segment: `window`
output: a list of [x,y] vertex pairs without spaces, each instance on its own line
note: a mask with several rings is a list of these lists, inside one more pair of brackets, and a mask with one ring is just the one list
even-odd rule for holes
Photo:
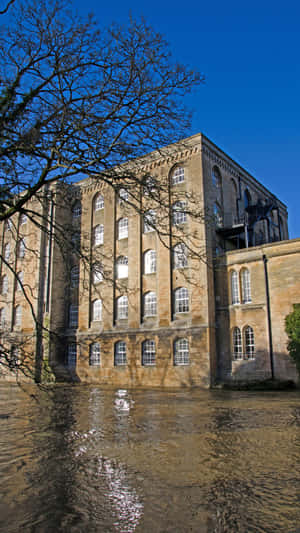
[[104,207],[104,199],[102,195],[100,194],[98,194],[95,199],[94,201],[94,205],[95,211],[102,210]]
[[128,201],[129,195],[128,190],[127,190],[123,188],[122,187],[119,191],[119,201],[120,203]]
[[14,326],[18,326],[17,327],[21,326],[22,322],[22,307],[19,305],[15,307],[14,312]]
[[183,243],[179,243],[173,247],[173,265],[174,269],[186,268],[188,265],[187,252],[187,248],[185,244]]
[[21,291],[22,289],[23,281],[24,277],[24,273],[21,271],[17,273],[17,291]]
[[70,274],[71,283],[71,287],[78,287],[79,283],[79,266],[74,266],[71,270],[71,276]]
[[184,365],[188,365],[189,363],[189,342],[187,339],[183,338],[181,339],[177,339],[174,343],[174,364],[175,366]]
[[12,221],[9,219],[8,219],[5,224],[5,228],[7,231],[11,231],[12,229]]
[[147,274],[155,273],[156,271],[156,251],[154,250],[148,250],[144,255],[144,273]]
[[245,209],[251,205],[251,196],[247,188],[244,193],[244,205]]
[[235,327],[233,331],[233,359],[236,360],[242,359],[243,355],[242,350],[242,338],[240,330],[238,327]]
[[238,274],[236,271],[232,271],[231,274],[231,300],[232,304],[236,304],[240,303],[239,290],[239,283]]
[[189,312],[189,298],[188,289],[182,287],[175,290],[175,313],[182,313]]
[[213,185],[216,189],[220,189],[222,184],[222,180],[220,172],[218,168],[218,167],[214,166],[212,170],[212,181]]
[[126,238],[128,238],[128,218],[121,218],[118,222],[118,239],[120,240]]
[[144,295],[144,316],[155,316],[157,313],[157,300],[156,293],[154,292],[149,292]]
[[5,326],[6,318],[6,310],[5,308],[1,308],[0,311],[0,326],[3,327]]
[[254,332],[252,328],[253,327],[247,326],[244,331],[244,337],[245,349],[244,358],[247,359],[254,359],[255,357],[255,351]]
[[102,301],[101,299],[97,299],[93,301],[92,306],[92,320],[95,321],[101,321],[102,317]]
[[18,243],[18,257],[20,258],[24,258],[25,256],[25,249],[26,247],[25,240],[23,237]]
[[177,166],[173,171],[171,175],[171,184],[174,185],[184,182],[184,168],[181,166]]
[[9,364],[10,367],[13,368],[19,365],[20,365],[21,361],[20,360],[20,348],[16,346],[11,346],[11,348]]
[[71,237],[71,241],[72,245],[75,250],[79,250],[80,246],[80,242],[81,238],[80,232],[74,232]]
[[104,240],[104,227],[102,224],[98,224],[100,225],[95,226],[93,232],[93,241],[95,246],[97,246],[103,244]]
[[76,328],[78,325],[78,306],[73,304],[72,303],[69,307],[69,327],[72,328]]
[[186,208],[186,202],[184,201],[178,201],[173,204],[172,209],[172,216],[173,224],[175,225],[179,225],[185,223],[187,220],[187,214],[185,210]]
[[77,352],[77,345],[74,343],[72,343],[67,346],[67,360],[66,362],[68,367],[74,367],[76,366]]
[[144,185],[143,188],[143,192],[145,196],[152,195],[154,194],[157,189],[157,183],[156,179],[152,176],[146,176],[143,180]]
[[142,344],[142,365],[145,366],[151,366],[155,365],[155,356],[156,352],[155,347],[155,341],[151,340],[145,340]]
[[93,280],[93,284],[97,284],[103,281],[103,274],[102,267],[101,263],[97,263],[93,265],[93,274],[92,272]]
[[4,257],[5,261],[9,261],[10,257],[10,243],[6,243],[8,244],[5,244],[4,249]]
[[114,358],[114,362],[115,366],[126,365],[127,363],[126,344],[124,341],[118,341],[115,345]]
[[100,350],[100,344],[97,342],[90,344],[89,363],[89,365],[92,366],[100,366],[101,353]]
[[81,215],[82,210],[81,207],[81,203],[82,202],[78,201],[74,203],[72,210],[72,214],[73,218],[79,218]]
[[241,277],[242,297],[242,302],[245,303],[250,303],[251,301],[251,290],[250,273],[248,269],[242,269],[241,273]]
[[144,214],[144,218],[143,231],[145,233],[151,232],[155,230],[156,218],[156,214],[155,210],[151,209]]
[[128,317],[128,297],[125,295],[121,296],[117,299],[117,318],[120,319],[127,319]]
[[222,211],[218,203],[215,203],[214,206],[214,217],[215,225],[218,227],[222,227],[223,223]]
[[117,259],[116,264],[116,275],[117,279],[121,279],[129,277],[128,276],[128,257],[124,256],[121,256]]
[[6,275],[4,275],[1,280],[1,294],[3,295],[7,294],[8,290],[8,276]]
[[23,213],[22,215],[21,213],[20,220],[20,225],[23,225],[27,223],[27,215]]

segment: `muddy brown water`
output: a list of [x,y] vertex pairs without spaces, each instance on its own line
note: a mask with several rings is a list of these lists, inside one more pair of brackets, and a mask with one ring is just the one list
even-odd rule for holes
[[2,384],[0,390],[0,530],[4,532],[123,532],[208,532],[300,532],[300,392],[255,392],[183,390],[106,390],[93,386],[55,386],[42,391],[32,385],[22,389],[15,385]]

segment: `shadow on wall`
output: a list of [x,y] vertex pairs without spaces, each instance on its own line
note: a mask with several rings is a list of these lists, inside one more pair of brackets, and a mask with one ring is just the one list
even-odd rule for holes
[[[232,366],[230,379],[236,381],[258,381],[271,378],[271,372],[269,354],[265,353],[257,355],[256,359],[240,360],[232,361]],[[290,356],[285,353],[280,353],[278,352],[274,354],[274,378],[277,380],[284,380],[282,381],[290,380],[298,384],[299,379],[296,367]]]

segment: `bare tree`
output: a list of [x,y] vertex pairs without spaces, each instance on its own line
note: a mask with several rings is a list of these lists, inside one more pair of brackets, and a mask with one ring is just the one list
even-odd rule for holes
[[[92,16],[83,21],[72,12],[70,4],[63,0],[24,1],[14,4],[13,14],[9,11],[10,1],[5,8],[9,22],[1,29],[0,46],[0,222],[13,224],[16,254],[22,241],[20,219],[25,216],[50,239],[54,236],[64,255],[72,248],[71,233],[57,220],[50,220],[49,201],[57,207],[69,200],[69,186],[75,180],[87,177],[119,191],[121,187],[128,190],[127,206],[144,214],[151,206],[160,211],[160,220],[147,222],[154,224],[162,240],[169,234],[170,209],[167,183],[158,182],[150,184],[148,175],[143,175],[139,158],[146,153],[178,140],[185,135],[191,118],[182,101],[183,97],[204,80],[201,75],[173,61],[167,42],[144,21],[131,20],[126,27],[114,24],[107,28],[100,28]],[[5,253],[3,245],[0,255],[3,264],[14,276],[14,284],[20,285],[36,322],[38,338],[41,328],[45,328],[34,305],[38,289],[23,285],[19,278],[16,264],[5,260]],[[12,355],[3,345],[0,349],[8,366],[20,370],[15,346]],[[89,253],[82,248],[80,252],[87,269],[91,269]],[[147,189],[147,201],[141,204],[140,198]],[[58,194],[51,192],[61,182]],[[192,215],[192,203],[189,197],[189,210]],[[23,350],[23,338],[18,349]],[[38,253],[33,246],[30,253]]]

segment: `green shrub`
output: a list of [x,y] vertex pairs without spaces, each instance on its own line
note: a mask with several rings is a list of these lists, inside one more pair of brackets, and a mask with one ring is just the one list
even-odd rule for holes
[[296,365],[300,377],[300,304],[294,304],[294,308],[293,312],[286,316],[285,321],[285,328],[289,339],[288,344],[288,348],[290,355],[294,361]]

